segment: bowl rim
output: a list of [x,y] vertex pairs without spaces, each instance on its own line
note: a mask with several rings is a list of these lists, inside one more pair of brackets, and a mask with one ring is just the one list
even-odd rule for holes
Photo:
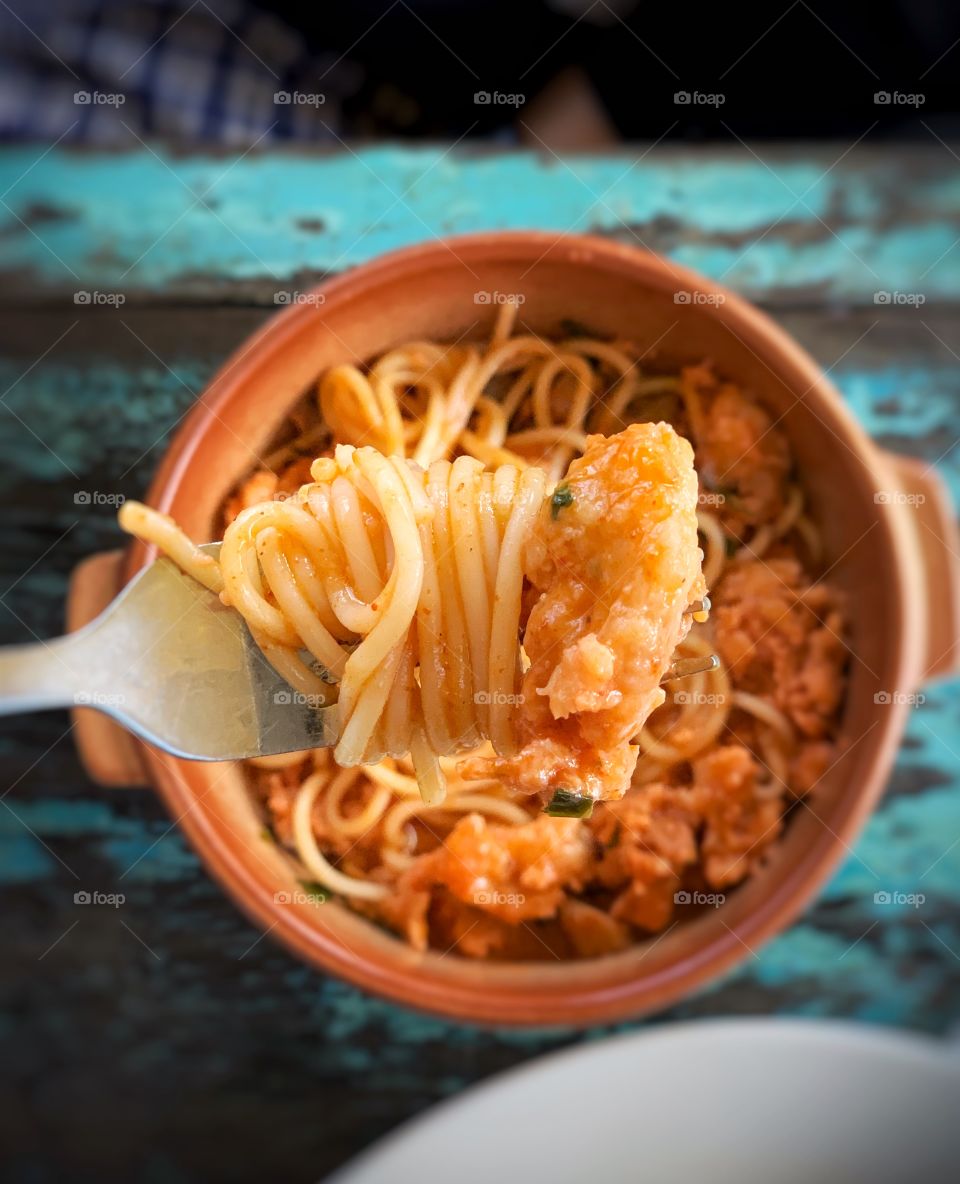
[[[306,922],[297,909],[278,908],[251,876],[249,865],[223,839],[211,817],[193,808],[195,798],[181,761],[144,746],[147,769],[171,813],[213,877],[251,921],[305,962],[384,998],[435,1015],[484,1025],[581,1026],[634,1017],[662,1008],[724,972],[793,922],[841,861],[883,791],[905,726],[908,705],[899,699],[885,708],[874,744],[870,776],[848,796],[838,829],[823,831],[788,874],[777,881],[773,892],[734,929],[730,928],[678,962],[639,979],[576,985],[562,979],[562,968],[553,966],[532,992],[519,984],[491,983],[489,972],[528,964],[483,964],[485,981],[469,986],[430,975],[428,953],[420,965],[379,963],[356,954],[336,936]],[[879,451],[860,426],[819,364],[765,313],[729,289],[662,256],[601,238],[536,231],[494,231],[432,240],[387,253],[312,287],[325,301],[354,300],[417,269],[450,263],[450,256],[482,256],[482,262],[541,260],[562,251],[568,262],[624,273],[641,286],[664,293],[682,287],[721,298],[702,310],[724,324],[790,390],[817,404],[816,417],[847,447],[851,471],[864,495],[881,491],[876,474],[886,469]],[[149,504],[168,512],[182,478],[219,411],[240,395],[252,369],[268,364],[316,313],[311,304],[288,305],[269,318],[221,365],[178,427],[146,494]],[[914,688],[925,637],[925,619],[908,606],[923,604],[914,538],[902,506],[883,502],[875,507],[886,551],[897,559],[886,570],[893,613],[900,625],[890,681],[893,688]],[[122,573],[124,583],[153,557],[156,550],[136,540],[128,549]]]

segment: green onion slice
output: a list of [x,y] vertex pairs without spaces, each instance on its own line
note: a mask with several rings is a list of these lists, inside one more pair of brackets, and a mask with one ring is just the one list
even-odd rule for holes
[[574,790],[564,789],[558,789],[551,800],[544,809],[544,813],[553,817],[582,818],[589,818],[592,814],[594,803],[594,798],[586,797]]

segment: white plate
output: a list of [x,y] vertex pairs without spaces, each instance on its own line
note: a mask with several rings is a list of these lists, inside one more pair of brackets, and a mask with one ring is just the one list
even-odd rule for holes
[[690,1023],[620,1036],[553,1054],[501,1075],[435,1108],[384,1139],[330,1179],[329,1184],[597,1184],[834,1184],[863,1181],[872,1184],[919,1184],[960,1179],[960,1054],[922,1038],[833,1022],[758,1019]]

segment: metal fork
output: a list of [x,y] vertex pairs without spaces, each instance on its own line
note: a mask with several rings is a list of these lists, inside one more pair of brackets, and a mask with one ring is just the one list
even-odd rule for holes
[[[329,746],[336,742],[336,707],[318,708],[309,696],[296,694],[264,658],[239,613],[222,605],[218,597],[163,557],[141,572],[96,619],[80,631],[55,640],[0,649],[0,714],[80,706],[105,712],[138,737],[176,756],[205,761],[233,760]],[[202,550],[216,556],[220,544],[206,544]]]
[[[51,641],[0,649],[0,714],[82,706],[103,711],[141,739],[175,756],[202,761],[225,761],[333,746],[337,739],[336,706],[317,707],[314,697],[296,693],[265,659],[239,613],[224,606],[216,595],[162,557],[136,576],[98,618],[80,631]],[[673,665],[663,680],[682,677],[716,664],[716,659],[686,659]],[[216,557],[220,543],[201,548]],[[701,611],[699,603],[687,612]]]

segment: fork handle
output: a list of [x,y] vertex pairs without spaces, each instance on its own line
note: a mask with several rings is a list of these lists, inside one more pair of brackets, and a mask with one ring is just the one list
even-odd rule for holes
[[84,674],[85,647],[80,635],[54,639],[50,641],[0,648],[0,715],[5,715],[86,704],[96,706],[96,694],[86,689]]

